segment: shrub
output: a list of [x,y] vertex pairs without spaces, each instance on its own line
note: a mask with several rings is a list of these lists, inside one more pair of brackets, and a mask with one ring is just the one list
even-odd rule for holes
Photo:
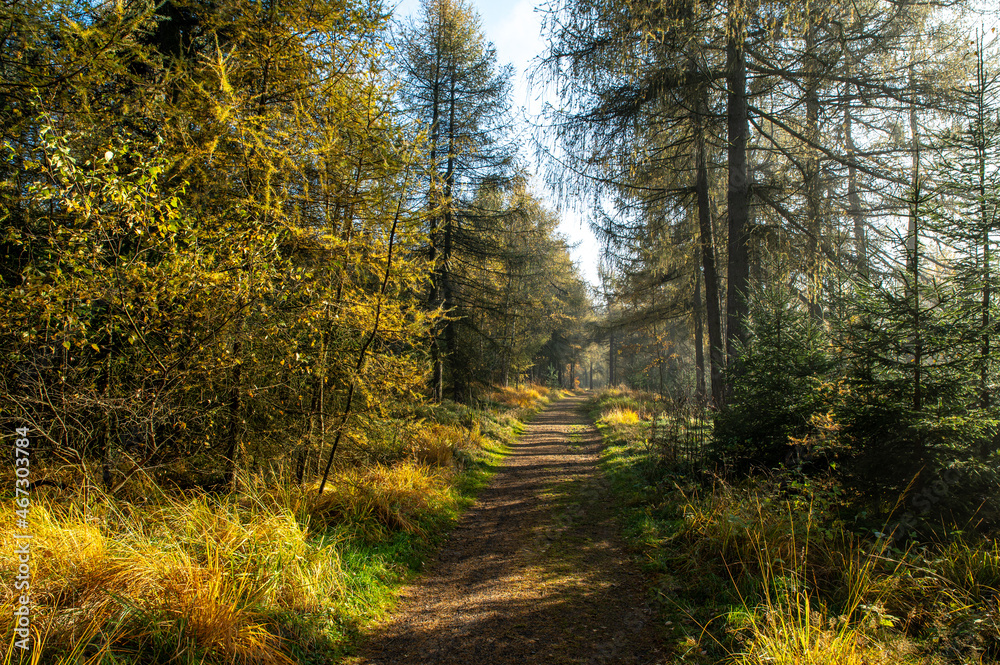
[[807,312],[801,310],[789,289],[775,282],[751,293],[750,315],[747,322],[748,340],[739,350],[739,362],[729,369],[729,379],[732,383],[732,396],[715,420],[715,454],[740,472],[754,467],[773,468],[782,463],[788,454],[790,437],[803,437],[808,433],[810,420],[816,413],[828,410],[830,406],[829,391],[824,388],[832,363],[823,329]]

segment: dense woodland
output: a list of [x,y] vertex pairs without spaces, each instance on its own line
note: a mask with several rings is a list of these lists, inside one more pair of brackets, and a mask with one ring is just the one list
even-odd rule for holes
[[383,426],[403,406],[446,397],[467,402],[486,386],[513,383],[566,362],[590,303],[555,227],[557,218],[527,189],[523,155],[516,151],[509,97],[511,71],[500,66],[468,5],[428,2],[421,15],[393,32],[378,2],[129,4],[13,3],[3,9],[2,113],[3,141],[3,420],[7,428],[28,425],[39,435],[38,452],[85,469],[111,490],[145,468],[230,484],[238,470],[277,462],[300,479],[327,472],[339,444]]
[[[497,58],[472,5],[464,0],[424,0],[415,16],[397,20],[380,0],[187,0],[94,2],[14,0],[0,9],[0,425],[30,431],[34,483],[52,488],[42,541],[52,554],[48,654],[95,654],[93,662],[160,662],[174,652],[191,662],[333,662],[368,616],[356,608],[386,602],[343,590],[394,584],[392,557],[410,557],[456,512],[527,417],[561,389],[626,386],[604,395],[602,423],[647,460],[636,480],[654,494],[675,483],[774,482],[772,497],[809,496],[830,509],[823,538],[856,547],[870,533],[895,545],[995,537],[1000,526],[1000,49],[991,8],[964,1],[556,0],[542,7],[546,45],[532,74],[551,102],[527,129],[510,101],[515,72]],[[548,194],[532,190],[534,164],[559,204],[585,209],[604,248],[598,287],[582,280]],[[184,602],[231,603],[233,633],[217,644],[178,599],[216,572],[223,594]],[[996,614],[986,614],[993,632],[927,663],[1000,656]],[[79,542],[113,562],[117,586],[71,557]],[[1000,551],[968,555],[998,575],[974,603],[997,603]],[[663,451],[697,431],[697,454]],[[266,556],[245,549],[257,541],[283,544]],[[73,607],[100,608],[83,624]],[[651,507],[690,500],[646,498]],[[251,535],[265,521],[274,538]],[[141,517],[149,500],[167,507]]]
[[594,223],[607,247],[601,327],[610,344],[610,381],[656,391],[675,401],[695,401],[715,409],[715,461],[737,471],[807,464],[814,470],[837,467],[883,518],[904,494],[944,486],[920,511],[932,523],[998,525],[997,297],[996,238],[1000,198],[1000,64],[991,17],[962,2],[732,3],[570,2],[551,8],[547,18],[550,45],[542,64],[561,101],[547,118],[551,182],[567,198],[586,196],[595,208]]

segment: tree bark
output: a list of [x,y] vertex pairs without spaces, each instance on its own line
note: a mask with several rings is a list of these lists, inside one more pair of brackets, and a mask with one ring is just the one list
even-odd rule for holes
[[808,154],[805,167],[804,184],[806,199],[806,224],[808,232],[807,264],[806,271],[808,278],[808,297],[810,314],[817,319],[821,319],[823,315],[821,301],[822,283],[821,268],[822,264],[820,247],[822,233],[820,163],[818,146],[819,142],[819,114],[820,113],[818,63],[815,52],[815,39],[816,27],[812,19],[806,33],[806,70],[807,70],[805,95],[806,99],[806,130],[809,143],[806,147]]
[[[454,307],[453,288],[450,271],[453,248],[454,218],[454,207],[451,199],[454,189],[455,167],[455,159],[458,148],[456,144],[455,120],[457,103],[456,94],[456,73],[453,65],[449,93],[449,120],[448,153],[444,194],[445,205],[444,218],[444,251],[441,263],[441,280],[443,292],[443,308],[450,313]],[[457,338],[454,319],[450,318],[446,321],[444,333],[452,382],[452,397],[457,403],[464,400],[464,388],[465,368],[458,367]]]
[[615,336],[614,331],[611,331],[609,338],[609,369],[608,388],[612,387],[616,385],[616,357],[617,351],[615,341]]
[[704,90],[699,103],[699,111],[696,115],[696,181],[698,216],[702,268],[704,272],[706,301],[705,305],[709,342],[709,355],[712,398],[716,406],[721,406],[724,399],[724,389],[722,371],[725,364],[720,306],[719,282],[716,263],[707,160],[705,142],[705,120],[707,116],[707,90]]
[[[748,115],[746,83],[746,61],[743,49],[742,20],[735,16],[735,10],[730,8],[731,34],[727,41],[727,81],[728,87],[727,110],[728,138],[728,258],[727,335],[726,348],[729,366],[736,362],[739,345],[746,341],[745,322],[748,310],[749,262],[749,186],[747,161]],[[724,399],[731,392],[732,386],[727,381]]]
[[[437,192],[437,182],[431,181],[428,201],[430,209],[429,232],[429,258],[432,269],[428,298],[430,309],[437,309],[440,305],[441,286],[437,268],[439,240],[437,230],[440,201]],[[430,131],[430,163],[436,178],[438,147],[440,132],[440,117],[441,91],[440,74],[442,53],[444,46],[439,41],[435,50],[435,59],[431,99],[431,107],[432,117]],[[430,388],[433,400],[439,403],[443,398],[443,360],[436,332],[431,342],[432,375]],[[441,39],[442,19],[439,23],[439,31],[437,39]]]
[[868,280],[869,272],[866,231],[858,185],[856,162],[856,149],[853,138],[852,127],[853,119],[849,100],[845,110],[845,142],[848,160],[848,195],[849,215],[853,221],[855,250],[856,254],[856,266],[859,274],[864,281]]
[[[919,221],[921,197],[920,160],[920,146],[919,129],[915,102],[911,102],[909,117],[911,136],[911,179],[912,196],[907,243],[907,251],[912,283],[911,287],[913,339],[913,392],[912,403],[914,411],[920,411],[922,407],[922,343],[920,305]],[[910,72],[910,89],[914,91],[914,74],[915,66],[911,55]]]
[[696,399],[699,404],[703,404],[707,401],[705,374],[705,368],[703,322],[704,307],[702,302],[701,275],[701,265],[695,265],[695,283],[693,309],[695,349],[696,389],[695,388]]

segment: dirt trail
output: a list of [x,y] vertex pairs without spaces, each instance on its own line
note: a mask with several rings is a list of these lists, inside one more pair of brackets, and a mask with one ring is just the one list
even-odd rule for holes
[[601,439],[579,409],[585,398],[577,396],[560,400],[536,417],[490,485],[461,520],[438,557],[416,583],[404,590],[397,611],[376,629],[353,663],[359,665],[463,664],[516,665],[587,663],[654,664],[664,662],[656,643],[653,614],[646,604],[642,576],[621,548],[606,485],[597,467]]

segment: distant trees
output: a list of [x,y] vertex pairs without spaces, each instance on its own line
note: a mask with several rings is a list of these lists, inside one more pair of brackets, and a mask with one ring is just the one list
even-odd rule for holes
[[[550,44],[542,70],[554,77],[561,102],[550,111],[551,181],[574,195],[584,191],[595,203],[594,225],[609,247],[604,288],[611,300],[606,325],[615,379],[651,389],[676,382],[682,397],[708,398],[719,408],[715,445],[720,460],[743,469],[781,464],[792,442],[823,448],[864,494],[888,500],[919,476],[916,487],[926,487],[950,468],[969,490],[938,506],[967,515],[977,500],[997,517],[986,487],[996,487],[997,475],[985,470],[996,448],[996,253],[996,129],[995,48],[968,45],[963,2],[949,6],[876,0],[859,3],[684,2],[594,3],[568,0],[550,5],[547,24]],[[662,359],[680,352],[665,381],[654,380]]]
[[589,311],[589,299],[570,259],[565,240],[556,233],[557,217],[519,183],[508,190],[483,187],[466,218],[470,231],[478,237],[485,251],[466,253],[456,267],[457,303],[460,362],[470,374],[485,383],[507,385],[525,376],[533,369],[537,380],[545,378],[536,371],[552,366],[572,365],[579,347],[587,336],[584,327]]
[[[17,4],[5,6],[0,63],[0,226],[0,373],[0,422],[30,427],[39,437],[39,453],[83,470],[115,490],[134,475],[154,469],[158,479],[182,484],[233,483],[240,471],[268,469],[302,481],[324,474],[338,447],[362,441],[397,410],[421,399],[430,373],[428,340],[452,336],[453,354],[466,364],[452,375],[467,386],[488,357],[520,372],[554,325],[523,332],[560,305],[542,301],[541,280],[575,288],[576,275],[555,266],[565,255],[550,214],[511,183],[513,152],[505,144],[506,80],[468,15],[445,21],[436,90],[438,121],[423,138],[413,124],[422,107],[401,113],[387,48],[386,17],[377,3],[172,1],[155,8],[126,3],[114,6]],[[496,346],[468,361],[461,328],[476,321]],[[505,376],[500,364],[479,379],[485,383]],[[489,260],[482,273],[468,267],[479,255]],[[479,295],[486,273],[497,289]],[[545,259],[545,279],[536,272]]]
[[[737,360],[735,349],[743,339],[747,297],[755,284],[767,279],[766,256],[778,250],[796,258],[791,280],[816,317],[823,317],[848,271],[869,274],[869,229],[875,218],[905,211],[910,178],[906,171],[913,143],[904,136],[911,109],[944,108],[943,72],[956,40],[928,8],[885,2],[815,5],[778,3],[580,3],[569,1],[550,6],[550,46],[543,70],[555,77],[562,105],[550,115],[555,159],[552,181],[590,193],[599,205],[613,200],[617,211],[594,221],[613,248],[635,246],[645,227],[676,226],[703,239],[700,262],[682,261],[700,273],[688,283],[703,290],[704,307],[696,306],[693,292],[687,297],[698,316],[715,372],[714,401],[720,405],[724,396],[721,367]],[[673,251],[663,248],[645,252],[654,263]],[[646,235],[674,239],[678,235],[653,232]]]
[[434,372],[431,385],[434,396],[440,400],[444,393],[445,365],[450,371],[453,398],[464,398],[470,378],[468,364],[461,360],[456,319],[461,315],[456,308],[455,265],[462,255],[490,252],[482,235],[469,227],[466,217],[477,191],[482,185],[501,186],[512,174],[513,152],[504,142],[508,128],[510,69],[498,70],[494,48],[484,40],[477,17],[470,6],[458,0],[424,0],[421,17],[402,30],[402,94],[404,106],[427,133],[425,161],[427,212],[433,273],[428,299],[431,307],[451,311],[432,343]]
[[[564,243],[555,238],[555,219],[524,188],[525,175],[517,169],[509,105],[511,67],[499,67],[493,46],[484,39],[477,14],[462,0],[425,0],[420,16],[404,27],[400,40],[401,103],[424,133],[421,161],[432,276],[428,307],[448,312],[433,338],[431,391],[435,398],[467,399],[474,383],[507,382],[529,369],[536,350],[564,327],[566,301],[579,297],[582,287],[568,259]],[[572,316],[583,316],[583,305],[575,308]]]

